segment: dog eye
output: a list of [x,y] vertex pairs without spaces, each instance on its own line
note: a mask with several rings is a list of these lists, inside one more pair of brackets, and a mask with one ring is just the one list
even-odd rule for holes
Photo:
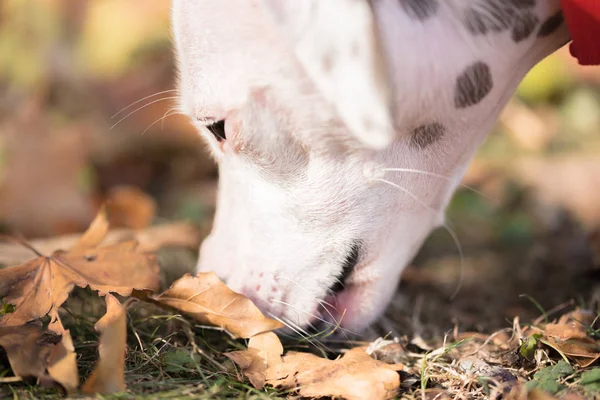
[[207,126],[207,128],[213,135],[218,142],[220,142],[224,140],[226,140],[225,127],[225,120],[221,120]]

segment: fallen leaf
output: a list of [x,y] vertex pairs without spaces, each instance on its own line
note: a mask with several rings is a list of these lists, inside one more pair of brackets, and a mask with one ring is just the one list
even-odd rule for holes
[[124,374],[126,343],[126,318],[125,307],[113,296],[107,293],[106,298],[107,312],[96,324],[95,329],[101,333],[99,341],[99,361],[82,388],[82,392],[88,394],[109,394],[126,391]]
[[14,312],[4,315],[0,320],[0,326],[18,326],[42,317],[59,307],[64,302],[75,285],[82,287],[88,286],[102,294],[113,292],[125,296],[130,295],[133,289],[142,289],[157,290],[159,286],[159,269],[154,256],[137,251],[137,242],[124,242],[102,247],[95,247],[107,233],[106,213],[100,212],[90,227],[70,251],[57,250],[50,256],[41,256],[22,265],[0,269],[0,299],[15,306]]
[[400,365],[390,365],[374,359],[367,354],[363,348],[356,348],[349,350],[342,358],[335,360],[328,360],[309,353],[289,352],[284,356],[280,357],[283,350],[278,338],[272,333],[258,337],[246,351],[238,351],[225,354],[242,368],[244,373],[257,388],[267,385],[282,389],[290,389],[298,392],[301,397],[340,397],[351,400],[358,399],[386,399],[393,398],[399,389],[400,381],[398,371],[404,368]]
[[594,318],[594,314],[581,309],[577,309],[564,315],[555,323],[549,323],[544,326],[544,334],[547,344],[574,360],[580,367],[587,367],[600,358],[600,343],[588,335],[589,328]]
[[77,252],[98,246],[105,238],[109,230],[109,223],[106,209],[102,207],[88,228],[77,240],[71,247],[71,252]]
[[265,374],[268,368],[280,364],[282,361],[283,347],[277,336],[272,332],[267,332],[252,337],[249,341],[248,346],[248,350],[225,353],[225,355],[242,368],[244,374],[255,388],[259,389],[263,387],[265,383]]
[[0,347],[4,348],[14,375],[22,378],[33,377],[40,379],[48,377],[47,370],[47,360],[50,353],[51,349],[61,341],[61,337],[52,332],[42,330],[41,322],[37,322],[19,326],[0,327]]
[[53,380],[58,383],[70,394],[75,393],[79,384],[79,376],[77,366],[76,355],[72,339],[69,330],[65,330],[59,318],[56,310],[54,309],[51,314],[51,320],[48,329],[60,335],[62,340],[51,348],[47,363],[47,367],[48,373]]
[[271,331],[283,327],[280,322],[265,317],[258,308],[248,298],[229,289],[213,272],[199,274],[195,277],[187,274],[173,283],[169,289],[157,296],[151,296],[152,300],[163,306],[171,307],[192,317],[202,323],[220,327],[226,330],[233,336],[243,338],[249,338],[263,332]]
[[157,207],[153,198],[136,187],[123,185],[115,187],[108,193],[107,200],[108,213],[112,227],[122,227],[134,229],[143,229],[150,225],[155,215]]
[[[150,252],[166,247],[182,247],[197,250],[203,236],[201,230],[189,222],[176,222],[162,225],[152,226],[142,230],[120,229],[111,229],[102,243],[106,245],[133,240],[139,242],[139,251]],[[71,234],[49,238],[35,239],[28,242],[32,248],[43,254],[51,253],[59,249],[70,248],[79,240],[81,234]],[[32,258],[31,250],[15,243],[0,243],[0,264],[7,265],[14,265],[26,262]]]
[[580,367],[586,367],[590,365],[600,358],[600,344],[592,338],[575,338],[562,341],[551,337],[547,339],[550,344],[558,350],[576,362]]
[[38,382],[43,385],[58,382],[68,394],[75,393],[78,385],[78,374],[76,362],[76,357],[69,331],[65,330],[57,320],[52,320],[49,326],[50,329],[44,330],[40,321],[19,326],[0,327],[0,347],[5,349],[13,375],[26,379],[30,377],[36,378]]
[[550,323],[545,326],[545,335],[555,338],[559,340],[565,340],[573,338],[587,338],[587,333],[585,329],[581,329],[581,323],[571,321],[571,322],[564,324]]
[[317,397],[322,396],[342,396],[348,399],[386,399],[394,397],[400,384],[399,374],[396,372],[404,367],[391,365],[375,360],[366,354],[363,349],[356,348],[349,351],[341,358],[337,360],[324,359],[309,353],[290,352],[284,358],[283,363],[276,365],[267,371],[266,383],[279,388],[298,388],[300,395]]

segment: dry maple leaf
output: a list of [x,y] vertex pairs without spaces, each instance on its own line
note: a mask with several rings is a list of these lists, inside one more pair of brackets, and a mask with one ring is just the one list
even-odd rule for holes
[[594,314],[581,309],[577,309],[562,316],[557,323],[549,323],[544,326],[543,335],[547,344],[574,360],[580,367],[587,367],[600,358],[600,343],[588,335],[589,327],[594,318]]
[[49,324],[54,330],[43,330],[41,322],[36,322],[20,326],[0,327],[0,346],[4,348],[14,375],[25,379],[31,377],[36,378],[38,382],[44,386],[57,382],[69,393],[74,393],[78,385],[78,373],[73,346],[69,332],[63,329],[59,322],[53,321]]
[[[14,305],[14,312],[7,314],[0,319],[0,345],[6,350],[14,375],[21,377],[35,376],[42,383],[58,382],[68,393],[74,393],[79,385],[75,351],[69,331],[64,329],[57,311],[75,285],[82,287],[89,286],[103,295],[112,292],[129,296],[134,288],[154,290],[159,288],[158,266],[153,256],[138,251],[136,242],[125,242],[97,248],[109,230],[106,215],[103,209],[90,226],[69,251],[55,251],[50,257],[42,256],[21,265],[0,270],[0,300]],[[48,314],[51,318],[47,331],[43,331],[40,323],[30,323]]]
[[237,364],[242,369],[244,374],[255,388],[259,389],[263,387],[266,379],[265,374],[268,368],[281,363],[282,362],[283,346],[274,332],[267,332],[251,337],[248,343],[248,350],[225,353],[226,356]]
[[124,227],[134,229],[142,229],[149,226],[156,213],[157,206],[155,200],[150,196],[134,186],[123,185],[111,189],[107,197],[107,206],[110,216],[111,226],[116,227]]
[[48,377],[47,370],[47,360],[50,354],[51,349],[61,341],[61,337],[52,332],[43,330],[41,322],[37,322],[21,326],[0,327],[0,345],[5,350],[12,370],[15,376],[24,378],[33,377],[43,379],[44,376]]
[[349,350],[342,358],[335,360],[328,360],[309,353],[289,352],[281,358],[277,357],[282,351],[281,344],[274,334],[267,336],[262,334],[257,341],[252,343],[252,347],[245,351],[239,351],[225,354],[241,367],[244,373],[257,388],[262,387],[255,384],[260,383],[282,389],[291,389],[297,391],[300,396],[309,397],[334,397],[338,396],[350,400],[373,400],[393,398],[397,393],[400,383],[399,370],[403,369],[403,365],[389,365],[371,358],[362,348],[356,348]]
[[102,247],[96,247],[104,237],[108,229],[105,212],[101,212],[88,229],[70,251],[56,251],[50,256],[41,256],[22,265],[0,270],[0,299],[15,306],[15,311],[0,318],[0,326],[18,326],[37,319],[57,309],[64,302],[75,285],[82,287],[88,286],[102,294],[113,292],[125,296],[130,295],[133,289],[158,290],[159,284],[158,265],[155,260],[154,256],[137,251],[137,242],[124,242]]
[[101,332],[99,343],[99,361],[82,388],[82,392],[88,394],[110,394],[118,392],[122,392],[126,389],[124,376],[126,341],[126,318],[125,307],[113,296],[107,293],[106,298],[107,312],[96,324],[95,329]]
[[258,308],[248,298],[229,289],[212,271],[208,273],[199,273],[196,277],[187,274],[173,283],[171,287],[160,295],[150,297],[161,306],[167,306],[180,311],[192,317],[202,323],[220,327],[224,329],[235,337],[244,338],[249,338],[260,333],[274,330],[283,327],[281,323],[272,319],[265,317]]
[[56,309],[51,312],[51,321],[48,326],[49,330],[60,335],[61,341],[51,348],[47,361],[47,367],[48,373],[53,380],[58,383],[69,393],[74,393],[79,385],[79,376],[77,366],[76,355],[72,339],[69,330],[65,330],[59,318]]

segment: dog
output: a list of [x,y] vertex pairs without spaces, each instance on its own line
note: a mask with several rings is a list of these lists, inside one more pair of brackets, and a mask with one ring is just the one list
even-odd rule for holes
[[382,314],[396,290],[402,272],[432,230],[444,224],[444,211],[476,151],[528,70],[571,40],[558,0],[174,0],[172,10],[173,33],[179,73],[180,108],[188,115],[208,145],[219,167],[218,201],[212,231],[201,246],[197,271],[215,271],[232,289],[249,297],[268,315],[297,330],[322,322],[361,332]]

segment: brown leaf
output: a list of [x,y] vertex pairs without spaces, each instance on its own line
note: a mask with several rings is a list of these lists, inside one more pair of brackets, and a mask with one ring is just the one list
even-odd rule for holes
[[265,317],[260,311],[248,298],[229,289],[214,273],[201,273],[194,277],[188,274],[173,283],[168,290],[159,295],[150,297],[161,305],[174,308],[194,318],[202,323],[217,326],[226,330],[235,337],[249,338],[263,332],[275,330],[283,326],[280,322]]
[[52,379],[62,385],[68,393],[74,393],[79,385],[79,378],[76,359],[77,357],[69,330],[64,329],[62,324],[55,309],[51,312],[51,321],[48,327],[51,331],[61,335],[61,341],[54,346],[51,350],[47,362],[48,365],[47,370]]
[[587,338],[587,333],[585,329],[580,323],[571,321],[565,324],[550,323],[545,326],[545,334],[550,337],[553,337],[559,340],[565,340],[573,338]]
[[279,341],[273,333],[267,336],[263,335],[246,351],[233,352],[225,354],[242,368],[255,387],[260,388],[257,384],[261,383],[282,389],[296,390],[301,397],[335,397],[339,396],[349,400],[358,399],[386,399],[393,398],[397,392],[400,384],[400,379],[397,371],[404,367],[397,365],[389,365],[371,358],[362,348],[355,348],[348,351],[342,358],[335,360],[328,360],[309,353],[290,352],[281,358],[277,356],[282,349]]
[[225,353],[225,355],[237,364],[242,369],[244,374],[255,388],[259,389],[263,387],[265,383],[265,373],[268,368],[281,363],[282,361],[283,348],[277,336],[272,332],[266,332],[250,338],[248,345],[248,350]]
[[0,318],[0,326],[18,326],[37,319],[58,308],[64,302],[75,285],[82,287],[87,286],[104,294],[114,292],[124,296],[130,295],[133,289],[144,289],[157,290],[159,286],[158,266],[153,256],[137,251],[137,242],[125,242],[97,248],[93,247],[100,242],[106,233],[106,214],[101,212],[71,251],[55,251],[50,257],[42,256],[21,265],[0,270],[0,297],[3,301],[15,305],[15,311]]
[[135,187],[122,185],[114,188],[108,193],[107,205],[111,226],[116,227],[124,227],[134,229],[142,229],[147,227],[152,221],[155,215],[157,206],[153,198]]
[[579,338],[569,339],[562,341],[551,337],[546,339],[550,345],[571,358],[578,363],[578,365],[585,368],[593,363],[600,358],[600,344],[592,338]]
[[356,399],[388,399],[394,397],[400,384],[400,379],[397,370],[403,367],[386,364],[373,359],[362,349],[356,348],[347,352],[342,358],[335,360],[324,359],[309,353],[289,352],[284,358],[283,363],[274,366],[267,371],[266,383],[275,387],[286,388],[298,388],[300,395],[316,397],[327,396],[341,396],[349,400]]
[[600,358],[600,343],[588,336],[588,327],[593,321],[594,315],[584,310],[578,309],[564,315],[555,323],[549,323],[545,325],[543,333],[548,344],[552,347],[573,359],[582,367],[586,367]]
[[57,382],[69,393],[74,393],[78,385],[78,376],[75,353],[69,332],[65,330],[55,322],[51,322],[50,326],[57,331],[63,331],[60,335],[53,331],[42,329],[42,323],[37,322],[19,326],[0,327],[0,346],[5,349],[13,373],[17,376],[23,378],[34,377],[40,382]]
[[125,309],[121,304],[114,296],[107,294],[106,299],[107,310],[105,315],[96,323],[95,329],[101,332],[99,343],[99,361],[82,388],[82,392],[88,394],[93,394],[97,393],[108,394],[125,391],[124,369],[126,345],[126,316]]
[[48,375],[46,370],[47,366],[47,359],[53,347],[60,342],[61,338],[52,332],[43,331],[41,322],[36,322],[20,326],[0,327],[0,345],[5,350],[12,370],[15,376],[26,378],[31,377],[42,378]]
[[107,234],[109,229],[109,222],[107,216],[106,208],[101,208],[93,221],[85,232],[79,238],[75,244],[71,247],[71,251],[80,251],[98,246],[103,241]]
[[[111,229],[103,241],[105,245],[134,240],[139,242],[139,250],[145,252],[152,252],[165,247],[183,247],[191,249],[197,249],[203,236],[201,230],[192,224],[185,222],[177,222],[168,224],[153,226],[142,230],[120,229]],[[28,242],[32,248],[43,254],[51,253],[59,249],[70,248],[79,240],[80,235],[71,234],[49,238],[35,239]],[[13,265],[20,264],[28,261],[33,257],[30,249],[24,247],[20,244],[10,243],[0,243],[0,264]]]

